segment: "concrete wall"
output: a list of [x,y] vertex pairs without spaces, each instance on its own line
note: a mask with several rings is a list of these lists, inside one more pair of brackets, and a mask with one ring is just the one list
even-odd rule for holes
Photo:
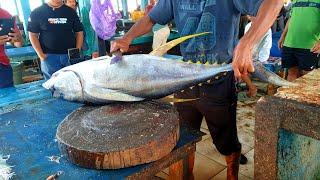
[[319,80],[320,78],[320,69],[317,69],[298,79],[294,82],[296,86],[280,88],[274,96],[267,96],[260,99],[256,106],[255,137],[255,162],[254,174],[256,180],[272,180],[276,179],[295,180],[320,180],[320,92],[319,94],[320,86]]
[[304,136],[292,133],[288,131],[284,130],[279,130],[278,153],[278,163],[277,161],[278,169],[278,178],[285,180],[316,180],[320,179],[320,141]]

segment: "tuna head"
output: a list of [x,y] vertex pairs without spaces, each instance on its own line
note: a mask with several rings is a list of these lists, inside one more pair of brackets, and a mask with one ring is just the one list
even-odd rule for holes
[[72,101],[78,101],[82,102],[83,100],[83,89],[80,77],[74,71],[66,70],[60,70],[52,75],[52,76],[48,81],[43,84],[43,87],[50,90],[52,93],[54,97],[61,98]]

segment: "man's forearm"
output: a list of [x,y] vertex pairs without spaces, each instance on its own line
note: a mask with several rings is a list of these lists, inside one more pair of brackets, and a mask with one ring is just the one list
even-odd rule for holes
[[261,6],[256,17],[255,23],[253,23],[251,28],[250,29],[243,37],[243,41],[252,46],[253,49],[253,45],[259,42],[263,36],[264,36],[276,19],[283,5],[283,0],[264,0],[264,1]]
[[281,33],[281,38],[284,39],[285,38],[288,31],[288,30],[290,19],[288,19],[288,20],[282,34]]
[[76,48],[81,49],[83,45],[84,38],[83,31],[79,32],[76,32]]
[[123,38],[127,39],[131,42],[134,38],[138,37],[147,33],[150,32],[154,24],[154,22],[148,17],[150,16],[146,16],[142,18],[132,26],[130,30],[125,34]]
[[29,38],[33,47],[40,58],[43,58],[44,54],[44,53],[41,47],[40,42],[38,38],[38,34],[29,32]]

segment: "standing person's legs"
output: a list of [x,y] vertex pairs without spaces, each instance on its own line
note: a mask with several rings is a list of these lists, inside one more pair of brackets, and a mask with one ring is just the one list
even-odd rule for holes
[[193,129],[200,130],[201,124],[203,117],[203,115],[191,104],[189,105],[176,105],[177,109],[177,110],[179,113],[179,117],[180,125],[184,125],[189,127]]
[[298,67],[296,66],[294,67],[292,67],[288,69],[288,73],[287,80],[291,82],[300,77],[300,72]]
[[45,60],[41,61],[41,69],[45,79],[48,80],[52,75],[54,73],[62,68],[70,65],[69,59],[67,54],[47,54],[47,58]]
[[[197,110],[196,103],[198,101],[194,100],[196,101],[191,101],[179,103],[175,103],[175,108],[176,106],[178,113],[179,111],[179,117],[180,125],[186,125],[194,129],[199,130],[200,128],[203,116],[199,110]],[[195,87],[191,89],[189,88],[175,94],[174,97],[178,99],[197,99],[199,96],[199,87],[195,86]]]
[[68,55],[66,54],[60,54],[59,57],[60,62],[59,60],[61,66],[60,69],[64,68],[65,67],[70,65],[70,61]]
[[278,19],[279,31],[283,31],[285,27],[285,20],[284,16],[280,16]]
[[304,75],[308,73],[314,69],[317,69],[318,67],[318,63],[320,59],[320,57],[316,54],[309,51],[311,50],[307,49],[299,49],[297,48],[294,53],[296,60],[297,58],[299,71],[300,76]]
[[50,78],[54,72],[55,72],[61,68],[60,62],[59,60],[59,56],[56,54],[47,54],[47,55],[46,59],[42,60],[41,63],[41,70],[43,74],[45,80],[51,79]]
[[271,27],[272,33],[278,32],[277,31],[277,21],[276,19]]
[[12,87],[13,85],[13,71],[11,65],[4,65],[0,63],[0,88]]
[[298,65],[299,65],[295,55],[295,48],[291,48],[287,47],[284,46],[282,49],[282,68],[287,68],[288,70],[287,80],[290,81],[292,81],[296,79],[301,76],[300,75]]
[[218,151],[222,154],[226,156],[227,170],[227,179],[237,179],[238,175],[241,151],[241,145],[238,139],[237,133],[236,120],[236,116],[237,98],[236,93],[235,82],[233,72],[230,72],[223,76],[219,79],[208,85],[204,84],[200,90],[200,95],[201,99],[198,104],[198,108],[204,115],[207,122],[208,127],[214,143]]
[[[201,124],[203,117],[203,116],[200,111],[196,108],[196,101],[189,101],[191,102],[175,103],[176,108],[179,113],[179,116],[180,126],[187,126],[193,129],[200,130]],[[180,99],[194,99],[199,97],[199,91],[198,87],[194,87],[193,89],[187,89],[175,94],[174,97]],[[192,177],[188,177],[188,179],[194,179],[192,172],[193,172],[195,154],[193,154],[188,157],[189,165],[188,171],[191,176]]]

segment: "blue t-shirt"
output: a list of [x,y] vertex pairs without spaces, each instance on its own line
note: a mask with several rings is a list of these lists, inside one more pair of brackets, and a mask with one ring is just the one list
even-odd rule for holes
[[180,49],[185,61],[192,60],[193,62],[200,61],[205,64],[206,62],[213,63],[231,62],[238,35],[240,15],[245,14],[255,16],[263,0],[159,0],[150,13],[148,14],[152,21],[163,25],[169,23],[173,18],[181,36],[204,32],[211,32],[211,34],[197,37],[182,43]]

